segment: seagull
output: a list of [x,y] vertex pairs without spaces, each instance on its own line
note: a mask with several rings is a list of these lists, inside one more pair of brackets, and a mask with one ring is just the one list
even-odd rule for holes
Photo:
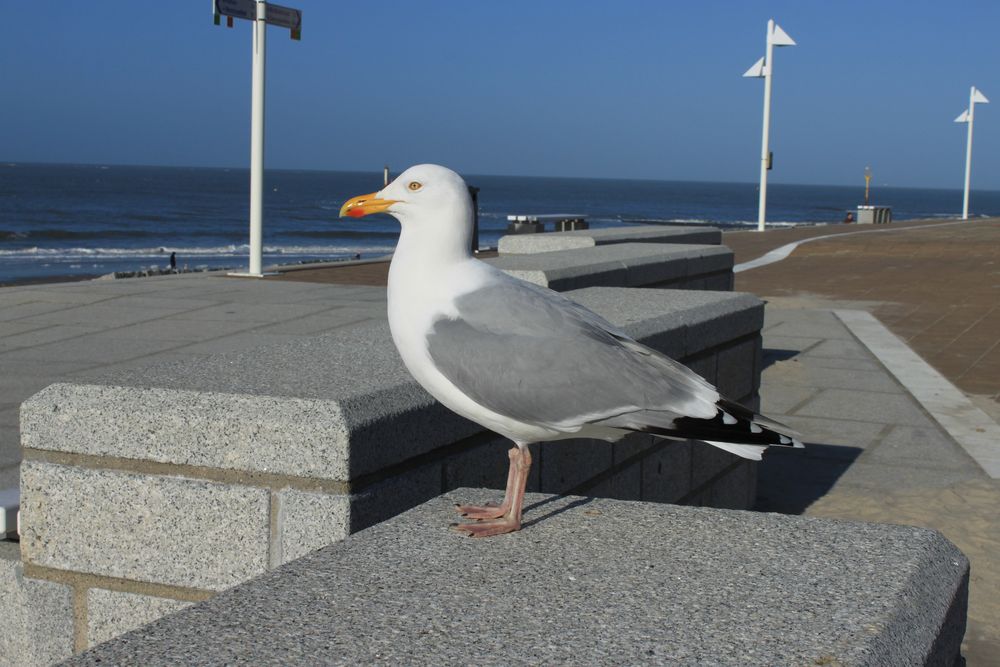
[[401,232],[388,274],[388,319],[393,340],[409,373],[436,399],[455,412],[513,441],[504,501],[483,506],[459,505],[458,511],[471,522],[456,524],[456,530],[477,538],[520,530],[525,489],[532,461],[528,444],[570,438],[594,438],[613,441],[631,432],[643,432],[670,439],[696,439],[748,459],[759,460],[767,446],[803,447],[793,433],[786,427],[721,396],[711,384],[681,364],[640,343],[602,317],[558,293],[508,275],[471,255],[474,210],[467,186],[458,173],[438,165],[426,164],[410,167],[380,191],[351,198],[341,207],[340,217],[387,213],[400,221]]

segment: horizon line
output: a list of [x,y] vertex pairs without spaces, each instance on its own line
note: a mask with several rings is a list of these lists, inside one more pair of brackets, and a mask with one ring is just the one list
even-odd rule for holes
[[[550,179],[651,182],[744,185],[756,188],[760,185],[756,181],[706,180],[593,176],[560,176],[529,174],[496,174],[467,172],[469,177],[527,178]],[[112,167],[175,169],[236,170],[249,172],[249,166],[170,165],[164,164],[101,162],[57,162],[22,160],[0,160],[0,167],[12,167],[20,165],[43,166]],[[367,169],[343,169],[304,167],[265,167],[265,171],[280,172],[367,173]],[[785,182],[769,179],[769,185],[804,187],[824,187],[863,188],[864,185],[837,183],[801,183]],[[910,185],[895,185],[882,183],[875,186],[881,188],[920,190],[963,191],[962,186],[949,187]],[[980,188],[971,188],[971,192],[987,192],[1000,194],[1000,190],[995,190]],[[381,170],[373,170],[372,174],[377,174]]]

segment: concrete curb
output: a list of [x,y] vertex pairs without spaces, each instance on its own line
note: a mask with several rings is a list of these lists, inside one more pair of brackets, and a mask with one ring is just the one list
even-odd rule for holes
[[981,410],[970,402],[962,392],[912,350],[868,312],[855,310],[835,310],[835,314],[848,328],[879,360],[948,433],[983,469],[992,479],[1000,479],[1000,426]]

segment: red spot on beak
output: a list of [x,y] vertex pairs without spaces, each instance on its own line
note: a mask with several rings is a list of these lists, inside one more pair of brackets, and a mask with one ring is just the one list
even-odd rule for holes
[[365,216],[365,212],[362,207],[358,206],[350,209],[346,212],[349,217],[360,218]]

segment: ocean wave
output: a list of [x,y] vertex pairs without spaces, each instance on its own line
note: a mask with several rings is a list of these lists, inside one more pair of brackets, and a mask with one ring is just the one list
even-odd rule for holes
[[354,230],[341,230],[284,230],[279,234],[282,236],[308,238],[328,238],[332,239],[341,238],[382,238],[395,240],[399,235],[399,230],[391,231],[369,230],[362,231]]
[[165,235],[161,232],[156,232],[140,230],[116,230],[98,229],[83,231],[51,228],[49,229],[41,229],[19,232],[9,232],[0,230],[0,239],[21,240],[25,239],[50,240],[75,240],[98,239],[132,239],[156,237],[161,238]]
[[631,222],[649,224],[659,224],[663,223],[680,224],[715,224],[712,220],[700,218],[663,218],[644,217],[634,219],[622,218],[621,222]]
[[164,222],[174,220],[176,216],[161,215],[155,214],[131,213],[125,212],[120,217],[131,220],[143,222]]
[[[768,228],[777,227],[785,227],[814,226],[828,223],[822,222],[790,221],[773,221],[769,220],[765,222]],[[757,220],[741,220],[739,221],[732,221],[724,223],[719,223],[719,227],[751,227],[756,228],[759,224]]]
[[[250,249],[247,244],[207,247],[179,247],[167,246],[143,248],[47,248],[34,247],[12,250],[0,250],[0,257],[11,259],[34,259],[61,260],[111,258],[160,258],[167,257],[174,251],[180,257],[226,257],[246,255]],[[334,246],[290,246],[264,245],[263,252],[269,255],[298,256],[333,256],[358,253],[366,254],[391,252],[392,244],[363,246],[352,245]]]

